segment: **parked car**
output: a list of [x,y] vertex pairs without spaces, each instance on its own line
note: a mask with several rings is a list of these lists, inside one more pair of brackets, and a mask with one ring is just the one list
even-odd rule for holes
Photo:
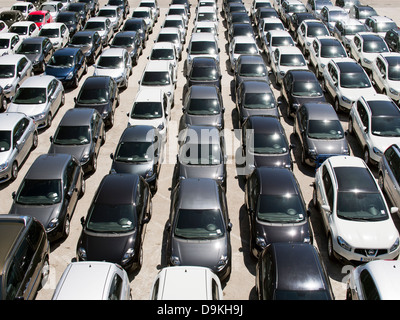
[[134,31],[138,32],[142,41],[142,44],[143,48],[146,48],[146,40],[147,40],[149,36],[144,19],[140,18],[130,18],[126,20],[125,21],[122,27],[121,31]]
[[318,103],[309,102],[303,104],[296,113],[295,122],[293,128],[293,133],[299,137],[301,148],[301,162],[317,168],[327,157],[334,155],[350,155],[349,145],[342,125],[336,113],[331,104],[322,102]]
[[83,29],[85,31],[97,31],[101,37],[103,47],[106,47],[113,36],[114,35],[114,31],[112,27],[111,20],[106,17],[91,17],[86,23]]
[[184,95],[189,88],[194,85],[209,85],[217,87],[220,92],[221,90],[221,84],[222,74],[219,62],[211,57],[195,57],[192,62],[190,68],[187,73],[187,81],[183,90]]
[[152,9],[147,7],[136,7],[132,12],[131,18],[140,18],[144,20],[146,24],[147,33],[150,34],[153,32],[153,28],[155,23],[152,13]]
[[312,243],[312,237],[311,228],[309,224],[309,214],[298,182],[293,173],[285,168],[263,167],[255,169],[248,178],[244,187],[246,211],[248,215],[250,230],[250,251],[254,257],[258,258],[260,254],[269,244],[279,242],[295,242]]
[[30,216],[36,218],[44,226],[48,239],[53,242],[60,239],[66,239],[70,232],[70,223],[78,201],[85,191],[85,183],[82,170],[78,160],[69,154],[42,154],[35,159],[22,181],[17,191],[12,193],[13,201],[9,214],[21,216]]
[[286,27],[288,27],[291,15],[294,13],[303,12],[308,12],[304,3],[298,0],[285,0],[281,2],[281,5],[280,16]]
[[389,210],[384,197],[372,173],[361,158],[353,156],[333,156],[324,161],[316,171],[313,189],[313,204],[320,214],[327,239],[327,251],[330,259],[335,260],[366,263],[371,260],[380,259],[396,259],[399,254],[399,234],[390,215],[399,209],[393,208]]
[[307,0],[306,7],[307,11],[310,13],[312,13],[315,18],[319,19],[321,10],[324,6],[333,6],[333,4],[331,0]]
[[210,33],[214,34],[214,36],[218,37],[218,30],[213,22],[209,21],[198,21],[200,22],[196,22],[192,31],[192,35],[194,33],[200,33],[204,32],[206,33]]
[[158,4],[157,0],[142,0],[139,2],[139,6],[142,7],[146,7],[151,8],[155,22],[157,22],[160,15],[160,7]]
[[27,38],[31,37],[35,37],[39,35],[39,28],[34,22],[28,21],[18,21],[20,22],[16,22],[10,26],[8,32],[15,33],[19,35],[19,37],[22,41]]
[[87,3],[88,7],[88,10],[91,17],[97,16],[96,15],[99,9],[99,1],[97,0],[79,0],[76,2],[80,2]]
[[270,17],[272,18],[263,18],[258,24],[258,36],[261,42],[265,44],[265,37],[268,31],[272,31],[279,30],[284,31],[285,27],[283,23],[280,19],[275,17]]
[[297,43],[300,47],[304,55],[308,56],[311,49],[311,45],[313,41],[316,37],[328,36],[330,35],[329,31],[324,23],[319,20],[304,20],[299,26],[297,30]]
[[328,5],[323,7],[320,12],[320,19],[327,27],[330,32],[332,32],[337,21],[343,21],[348,19],[349,15],[347,11],[341,7],[337,6],[332,6]]
[[336,21],[335,26],[332,32],[332,35],[342,42],[343,45],[346,49],[348,52],[350,49],[350,44],[355,35],[356,34],[360,32],[364,32],[368,31],[366,25],[356,19],[348,18],[350,19]]
[[136,65],[141,54],[143,49],[141,39],[139,33],[134,31],[121,31],[116,33],[111,43],[110,44],[110,48],[121,48],[126,49],[130,57],[131,62],[132,66]]
[[359,0],[336,0],[335,3],[335,5],[345,9],[348,13],[349,12],[351,8],[357,5],[359,5],[361,4]]
[[65,92],[62,83],[53,76],[45,75],[38,76],[32,76],[26,79],[20,86],[8,107],[7,112],[22,112],[34,119],[38,129],[47,128],[51,126],[53,118],[59,109],[65,102]]
[[177,52],[179,62],[182,58],[183,44],[180,36],[179,29],[177,28],[169,27],[165,27],[160,30],[157,37],[155,41],[155,43],[163,43],[165,42],[174,44]]
[[[322,258],[320,254],[314,246],[307,243],[272,243],[263,251],[257,263],[255,281],[257,295],[259,300],[334,300],[334,295],[328,275]],[[280,281],[275,281],[279,277]]]
[[29,13],[33,11],[36,11],[36,7],[32,2],[26,1],[16,1],[10,8],[10,10],[17,10],[21,12],[24,17],[25,19]]
[[400,52],[400,41],[399,43],[400,37],[400,30],[398,29],[392,29],[387,31],[384,37],[385,40],[390,49],[390,51],[399,52]]
[[69,42],[68,47],[76,48],[80,48],[84,54],[86,58],[88,64],[94,64],[97,58],[102,51],[103,47],[101,37],[97,31],[79,31],[73,35]]
[[269,81],[267,66],[264,61],[263,57],[259,54],[249,55],[251,54],[241,54],[236,61],[235,66],[234,73],[235,91],[236,91],[241,82],[248,80],[256,80]]
[[[219,21],[219,19],[216,11],[211,7],[206,7],[202,6],[204,7],[198,7],[194,21],[195,24],[199,22],[205,21],[209,21],[214,23],[218,33],[219,25],[218,27]],[[227,16],[224,17],[228,18]]]
[[265,53],[267,57],[267,61],[270,65],[272,57],[276,48],[284,46],[294,46],[296,45],[292,37],[287,30],[271,30],[266,33],[265,37],[262,42],[262,46]]
[[241,54],[255,54],[259,53],[259,50],[257,44],[254,39],[254,38],[246,36],[238,36],[233,39],[229,44],[229,62],[231,70],[232,71],[234,71],[235,67],[236,61]]
[[376,16],[378,15],[376,11],[372,6],[368,5],[354,4],[351,8],[350,6],[349,13],[350,17],[358,20],[363,23],[365,23],[366,18],[370,16]]
[[23,21],[25,18],[21,11],[17,10],[5,10],[0,13],[0,20],[2,21],[9,27],[14,23],[19,21]]
[[251,4],[250,11],[249,13],[253,23],[256,23],[256,19],[255,16],[258,9],[263,7],[266,8],[272,8],[272,5],[270,1],[268,0],[253,0]]
[[12,181],[16,179],[18,175],[19,169],[24,163],[30,152],[38,146],[38,133],[34,121],[23,113],[15,112],[6,112],[4,113],[0,113],[0,125],[1,129],[0,136],[0,182]]
[[63,11],[65,11],[65,9],[62,3],[63,2],[55,1],[46,1],[39,6],[38,10],[43,11],[49,11],[51,16],[53,20],[54,21],[59,13]]
[[106,6],[118,6],[120,9],[122,13],[123,20],[126,19],[130,11],[130,5],[128,0],[108,0],[106,4]]
[[48,37],[52,43],[54,48],[57,49],[65,47],[68,43],[70,39],[70,35],[69,30],[65,24],[56,22],[53,22],[43,25],[39,33],[39,37],[40,36]]
[[76,12],[68,11],[63,11],[58,14],[55,20],[55,22],[60,23],[64,23],[68,29],[69,30],[70,38],[71,39],[74,34],[79,31],[83,28],[83,24],[81,16]]
[[130,300],[131,296],[130,281],[127,272],[117,264],[101,261],[82,261],[78,262],[73,262],[69,263],[61,276],[53,293],[52,300]]
[[169,62],[173,70],[173,77],[174,81],[177,81],[178,77],[178,53],[174,44],[173,43],[165,42],[161,42],[157,43],[154,43],[150,54],[148,58],[150,60],[165,60]]
[[162,28],[169,27],[178,28],[179,30],[182,43],[185,43],[186,41],[187,28],[185,24],[185,22],[181,15],[167,15],[162,26]]
[[[42,11],[38,10],[30,13],[28,15],[26,19],[26,20],[35,22],[37,26],[41,29],[43,25],[48,23],[53,22],[53,19],[48,11]],[[1,15],[0,17],[1,19]]]
[[309,12],[302,12],[298,13],[294,13],[292,14],[288,23],[287,31],[290,32],[294,39],[295,41],[297,38],[297,30],[300,24],[305,20],[311,20],[316,19],[315,15]]
[[390,97],[384,95],[378,94],[371,96],[361,96],[353,105],[349,113],[348,130],[350,134],[354,134],[363,151],[364,161],[368,164],[378,164],[385,150],[394,143],[400,143],[400,110]]
[[390,18],[385,16],[381,16],[377,15],[378,16],[368,16],[365,21],[364,23],[369,31],[376,33],[384,38],[387,32],[388,31],[394,29],[398,29],[398,27],[396,23]]
[[150,295],[150,300],[223,300],[222,286],[220,280],[210,268],[197,266],[173,266],[171,267],[164,267],[156,276],[153,283]]
[[97,110],[101,116],[107,128],[111,128],[114,124],[114,117],[116,108],[120,105],[120,96],[117,84],[113,78],[109,76],[91,76],[86,78],[76,98],[74,99],[75,103],[75,108],[93,108]]
[[122,9],[118,6],[111,5],[107,5],[100,8],[97,14],[97,17],[106,17],[110,19],[114,32],[117,32],[122,24],[124,19],[123,18],[123,13]]
[[[78,13],[78,14],[80,17],[83,25],[85,25],[87,21],[91,18],[90,12],[89,5],[88,3],[77,1],[79,2],[73,2],[71,1],[68,5],[66,11]],[[96,14],[96,17],[99,11],[99,9]]]
[[0,33],[0,55],[15,54],[18,49],[21,46],[22,40],[17,33],[5,32],[7,33]]
[[[12,55],[5,55],[0,57],[0,85],[2,89],[2,94],[7,100],[11,100],[15,95],[19,86],[27,79],[32,75],[32,63],[25,55],[21,54],[14,54]],[[2,98],[1,103],[1,107],[4,111],[6,108],[6,102]]]
[[[18,216],[2,214],[0,220],[0,242],[2,243],[1,258],[3,262],[1,270],[1,291],[0,300],[34,300],[39,290],[45,285],[48,279],[50,268],[49,262],[50,246],[43,227],[41,223],[35,219],[29,216]],[[25,259],[20,259],[22,255]]]
[[168,266],[197,266],[208,267],[216,273],[222,282],[228,279],[231,272],[231,265],[232,261],[231,252],[230,233],[232,226],[229,217],[225,193],[219,185],[212,179],[203,178],[199,179],[189,179],[181,179],[172,192],[172,204],[170,210],[170,215],[167,225],[168,236],[167,241],[167,260]]
[[229,26],[228,33],[228,42],[230,42],[234,37],[241,36],[247,36],[251,37],[256,38],[256,35],[254,34],[253,27],[251,24],[247,23],[234,23]]

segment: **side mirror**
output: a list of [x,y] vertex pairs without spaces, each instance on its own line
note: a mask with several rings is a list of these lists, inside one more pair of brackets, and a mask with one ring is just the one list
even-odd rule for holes
[[110,156],[110,157],[113,161],[114,158],[113,153],[111,153]]
[[331,209],[329,205],[322,205],[321,208],[325,211],[329,211],[327,212],[331,213]]
[[85,218],[83,217],[81,217],[80,221],[82,226],[86,225],[85,224]]

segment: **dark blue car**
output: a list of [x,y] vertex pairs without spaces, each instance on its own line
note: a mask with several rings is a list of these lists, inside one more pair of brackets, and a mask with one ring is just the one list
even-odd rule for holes
[[51,58],[48,63],[45,70],[45,74],[54,76],[63,83],[64,87],[78,87],[79,81],[83,75],[87,73],[87,65],[86,61],[85,56],[80,48],[74,48],[67,47],[56,50]]

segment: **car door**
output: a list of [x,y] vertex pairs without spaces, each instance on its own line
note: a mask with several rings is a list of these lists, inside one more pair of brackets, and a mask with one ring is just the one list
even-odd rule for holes
[[362,146],[365,146],[367,143],[369,128],[369,119],[367,111],[365,106],[359,101],[357,101],[356,105],[356,109],[355,116],[353,120],[353,127],[357,138]]
[[103,122],[99,114],[98,113],[94,113],[92,120],[91,127],[92,131],[92,135],[93,143],[92,141],[93,147],[93,151],[96,155],[96,157],[99,153],[101,145],[102,138],[104,133]]
[[19,165],[22,163],[26,156],[29,150],[26,146],[28,143],[26,139],[25,132],[27,129],[27,125],[22,119],[15,125],[12,135],[13,133],[13,150],[14,148],[15,159]]
[[308,150],[307,137],[307,125],[308,127],[307,114],[306,110],[302,105],[296,114],[295,129],[297,133],[299,139],[303,148],[302,152],[304,152],[304,150]]
[[61,101],[62,90],[58,83],[56,79],[53,79],[50,83],[48,87],[48,92],[49,102],[50,106],[49,107],[53,117],[56,113],[60,105]]
[[357,61],[361,60],[360,59],[361,51],[361,47],[362,43],[360,37],[356,35],[353,40],[353,41],[350,42],[350,53],[353,58]]
[[18,61],[17,66],[17,75],[19,79],[19,81],[17,82],[22,83],[27,78],[31,75],[31,71],[30,64],[26,57],[23,57]]
[[85,69],[85,57],[81,51],[79,51],[81,50],[77,51],[75,59],[76,59],[76,65],[78,78],[81,78],[84,73]]
[[335,99],[337,94],[336,94],[338,83],[338,73],[336,69],[333,64],[329,63],[327,69],[327,73],[325,77],[324,78],[325,87],[326,91],[330,94],[333,99]]
[[54,48],[51,42],[48,38],[44,38],[42,46],[43,50],[44,62],[46,63],[49,61],[53,54],[54,50]]
[[33,136],[35,129],[35,127],[30,125],[30,123],[29,119],[25,118],[24,118],[20,120],[21,126],[21,132],[22,130],[20,141],[21,139],[22,144],[22,148],[21,153],[22,153],[24,158],[27,156],[32,148],[33,142]]
[[316,75],[318,75],[317,70],[318,72],[318,67],[319,49],[319,44],[317,40],[314,40],[311,46],[310,45],[309,56],[311,64],[315,70],[316,71]]
[[384,169],[383,175],[386,176],[384,183],[384,189],[393,205],[397,206],[400,202],[399,196],[400,190],[399,186],[400,178],[400,159],[393,148],[389,147],[384,153],[383,158],[385,165],[381,167]]
[[373,63],[372,72],[372,77],[374,82],[376,86],[381,92],[385,87],[385,79],[387,79],[386,65],[379,55]]
[[69,32],[68,28],[64,25],[61,25],[60,30],[62,44],[61,47],[65,47],[67,44],[69,40]]
[[329,230],[330,215],[333,210],[333,205],[334,191],[333,180],[328,170],[326,162],[321,168],[321,180],[318,184],[317,193],[317,199],[321,206],[321,214],[323,222],[326,232],[330,231]]

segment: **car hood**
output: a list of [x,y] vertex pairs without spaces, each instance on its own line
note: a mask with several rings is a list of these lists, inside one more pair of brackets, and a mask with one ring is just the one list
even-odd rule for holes
[[360,96],[367,95],[376,94],[376,92],[372,85],[368,88],[341,88],[342,96],[344,96],[348,98],[352,101],[357,101]]
[[207,178],[216,179],[219,177],[223,177],[224,173],[224,166],[223,164],[217,165],[212,165],[208,166],[202,165],[185,165],[180,163],[179,167],[180,169],[179,176],[181,176],[187,178]]
[[26,104],[20,104],[10,103],[9,108],[8,106],[7,112],[21,112],[26,114],[26,115],[31,117],[41,113],[45,111],[46,107],[46,103],[40,104],[32,104],[34,105]]
[[111,170],[115,170],[116,173],[127,173],[136,174],[142,176],[144,179],[147,173],[148,172],[153,168],[153,161],[145,162],[146,163],[138,162],[131,162],[113,161],[112,163]]
[[298,104],[296,105],[300,106],[305,103],[313,103],[326,102],[324,95],[320,96],[292,96],[293,102],[293,104]]
[[382,153],[391,145],[397,143],[397,145],[400,141],[400,137],[382,137],[374,135],[371,134],[370,137],[371,137],[372,147],[375,147],[379,149]]
[[257,224],[257,230],[258,236],[262,236],[265,240],[267,244],[278,242],[304,242],[306,239],[310,239],[310,231],[307,222],[297,223],[284,224],[274,223],[275,224],[259,222]]
[[349,151],[348,145],[346,139],[331,140],[319,139],[314,139],[308,138],[308,145],[310,149],[315,149],[318,155],[319,154],[335,154],[339,155],[344,154],[348,154],[344,152],[345,150]]
[[222,122],[221,114],[211,115],[193,115],[185,114],[185,123],[188,125],[197,125],[202,126],[200,125],[213,126],[221,126]]
[[0,49],[0,56],[7,54],[10,54],[11,52],[11,50],[9,49]]
[[78,146],[72,145],[59,145],[52,143],[49,149],[48,153],[60,153],[69,154],[73,156],[79,161],[80,161],[85,153],[90,153],[90,144],[82,145],[76,145]]
[[62,202],[56,204],[50,205],[25,205],[19,204],[14,202],[9,212],[11,214],[23,216],[30,216],[35,218],[44,226],[45,230],[51,220],[58,217],[62,206]]
[[91,108],[95,109],[102,115],[104,111],[108,111],[111,107],[112,106],[111,102],[105,102],[107,103],[95,104],[83,104],[77,103],[75,104],[75,108],[80,108],[78,107],[85,108]]
[[33,62],[37,60],[40,61],[41,59],[41,55],[42,57],[41,53],[33,53],[31,54],[25,54],[25,55],[29,60]]
[[11,155],[12,151],[12,149],[11,149],[7,151],[0,152],[0,164],[3,164],[8,161]]

